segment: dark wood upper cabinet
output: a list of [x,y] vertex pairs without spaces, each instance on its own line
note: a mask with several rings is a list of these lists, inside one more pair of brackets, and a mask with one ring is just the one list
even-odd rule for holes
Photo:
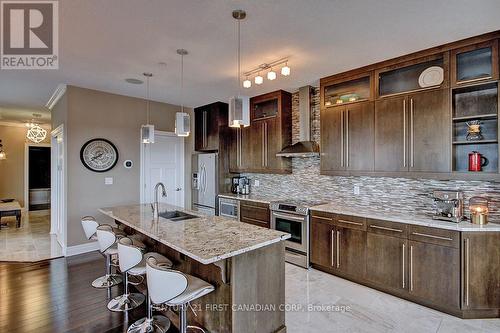
[[250,126],[232,132],[231,162],[231,171],[235,172],[262,173],[291,173],[291,162],[289,158],[278,157],[275,155],[285,147],[291,144],[291,94],[281,90],[275,92],[251,98],[250,102],[251,120]]
[[452,50],[451,53],[451,78],[453,86],[457,86],[480,82],[480,81],[495,80],[499,79],[499,71],[498,40],[492,40],[490,41],[484,42]]
[[221,142],[220,135],[222,135],[221,130],[225,131],[228,126],[228,104],[219,102],[200,107],[194,108],[195,120],[195,151],[215,151],[219,150]]
[[462,233],[462,252],[461,256],[463,269],[462,276],[462,283],[463,287],[462,294],[462,308],[471,310],[492,309],[500,309],[500,233],[467,232],[469,233]]
[[321,169],[322,173],[327,173],[330,171],[349,170],[358,171],[373,171],[374,165],[374,106],[373,102],[360,102],[346,105],[323,109],[321,113]]
[[406,96],[398,96],[400,97],[387,98],[375,101],[375,171],[380,171],[399,172],[408,171],[408,115],[407,100]]
[[450,98],[448,89],[426,91],[409,95],[409,146],[409,163],[410,171],[421,172],[451,172],[451,117],[449,101]]

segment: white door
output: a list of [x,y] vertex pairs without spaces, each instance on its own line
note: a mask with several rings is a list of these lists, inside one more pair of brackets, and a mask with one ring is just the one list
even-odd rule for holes
[[51,229],[50,233],[55,234],[58,242],[62,247],[64,249],[66,245],[66,223],[65,180],[65,176],[64,172],[65,166],[64,133],[62,125],[51,133],[51,144],[52,148],[51,153]]
[[159,201],[184,208],[184,139],[175,135],[174,133],[170,133],[155,131],[155,144],[142,144],[143,160],[141,168],[142,172],[142,182],[141,203],[152,203],[154,200],[154,190],[155,186],[158,182],[162,182],[165,186],[167,191],[167,196],[163,197],[159,194]]

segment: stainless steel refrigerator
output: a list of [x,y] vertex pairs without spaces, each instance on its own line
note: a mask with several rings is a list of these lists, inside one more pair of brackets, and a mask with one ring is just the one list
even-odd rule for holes
[[201,153],[192,155],[192,210],[199,211],[211,215],[215,215],[216,209],[216,198],[218,194],[218,154],[214,153]]

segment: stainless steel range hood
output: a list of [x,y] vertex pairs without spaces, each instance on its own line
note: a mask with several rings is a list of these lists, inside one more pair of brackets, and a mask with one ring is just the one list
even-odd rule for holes
[[285,148],[275,155],[279,157],[312,157],[319,156],[319,147],[317,143],[311,140],[311,110],[312,106],[311,101],[311,86],[304,86],[299,89],[299,125],[300,137],[299,142]]

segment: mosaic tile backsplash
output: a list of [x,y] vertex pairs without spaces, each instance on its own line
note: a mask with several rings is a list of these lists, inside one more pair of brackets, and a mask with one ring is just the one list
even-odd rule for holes
[[[348,177],[320,175],[320,158],[296,158],[292,159],[293,173],[289,175],[251,174],[244,174],[253,181],[260,180],[260,187],[252,186],[252,193],[270,196],[289,197],[293,199],[311,198],[357,206],[361,208],[369,208],[387,212],[396,212],[402,214],[432,215],[433,211],[432,191],[440,189],[445,190],[460,190],[464,192],[465,196],[466,215],[468,215],[467,207],[468,201],[472,196],[481,196],[488,197],[490,201],[490,221],[500,223],[500,183],[481,181],[466,181],[454,180],[446,181],[427,179],[390,178],[386,177]],[[319,89],[314,87],[312,118],[312,137],[315,141],[319,141]],[[292,102],[293,142],[298,141],[298,93],[294,93]],[[354,195],[354,186],[359,186],[360,194]]]

